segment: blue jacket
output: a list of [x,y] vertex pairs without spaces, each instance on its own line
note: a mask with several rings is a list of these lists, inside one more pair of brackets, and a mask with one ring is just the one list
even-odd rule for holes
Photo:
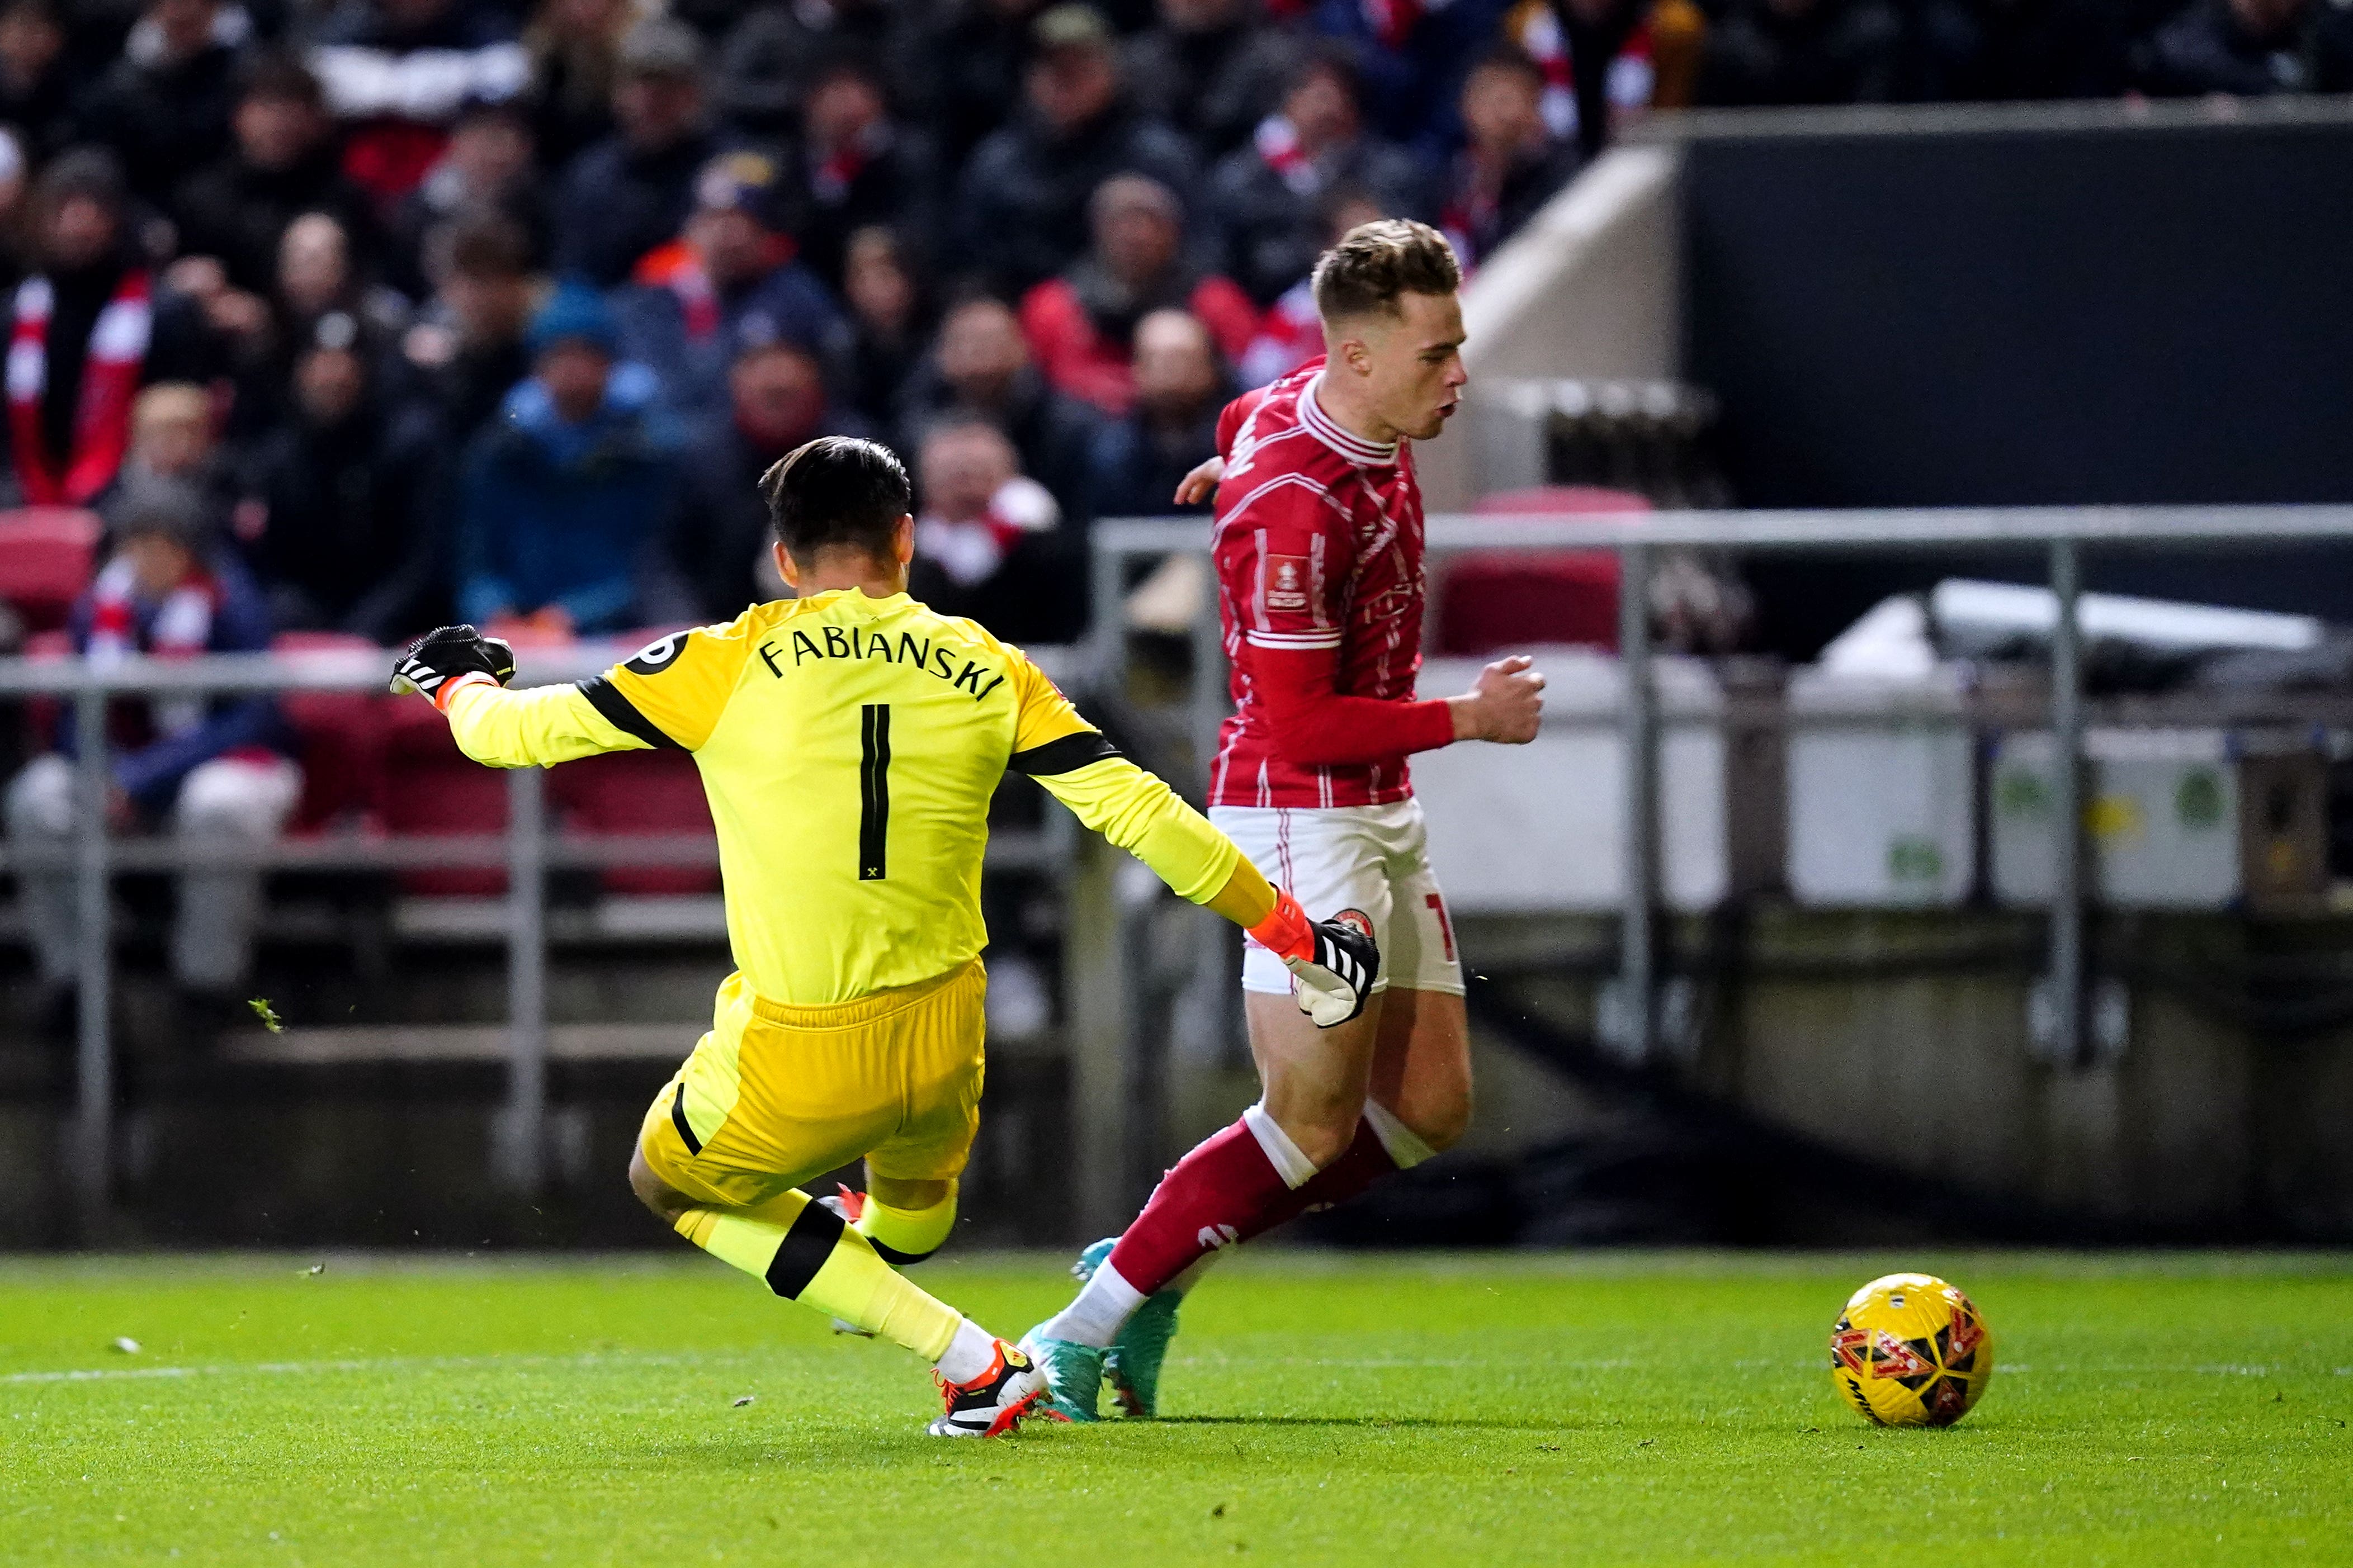
[[[219,697],[206,703],[203,721],[190,728],[132,744],[111,758],[113,780],[144,813],[156,816],[170,807],[185,775],[201,764],[238,748],[261,747],[286,753],[291,740],[274,697],[267,693]],[[267,601],[241,563],[229,552],[214,552],[205,563],[218,590],[206,650],[209,653],[259,652],[269,648],[272,630]],[[93,592],[85,592],[71,610],[69,627],[76,654],[88,652],[95,605]],[[153,624],[162,604],[133,601],[134,637],[141,652],[151,652]],[[58,722],[58,750],[69,758],[79,754],[72,710],[69,707]],[[133,730],[153,735],[153,726],[141,719]]]
[[791,261],[739,293],[720,296],[717,327],[700,339],[689,333],[684,309],[675,290],[662,285],[630,285],[609,296],[619,329],[621,357],[648,366],[659,379],[665,404],[698,429],[712,427],[729,417],[729,367],[741,348],[781,340],[804,349],[818,361],[829,384],[839,386],[851,340],[849,329],[828,289],[807,267]]
[[669,609],[659,565],[660,544],[677,490],[678,423],[655,401],[659,384],[645,366],[624,363],[614,367],[601,409],[576,426],[562,421],[541,382],[528,378],[508,394],[498,416],[470,445],[464,462],[458,546],[459,614],[478,625],[506,610],[529,614],[554,603],[564,606],[581,633],[599,633],[637,627]]

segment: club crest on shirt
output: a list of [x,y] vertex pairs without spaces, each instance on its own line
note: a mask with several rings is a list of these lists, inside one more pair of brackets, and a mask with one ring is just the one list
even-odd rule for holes
[[1306,556],[1273,554],[1267,558],[1263,596],[1265,607],[1270,611],[1304,612],[1309,606],[1309,562]]
[[1334,923],[1347,925],[1369,940],[1374,939],[1376,935],[1370,917],[1363,910],[1351,907],[1337,912],[1330,918]]

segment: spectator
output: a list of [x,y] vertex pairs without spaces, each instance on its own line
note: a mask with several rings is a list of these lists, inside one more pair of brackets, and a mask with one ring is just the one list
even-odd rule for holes
[[1157,310],[1188,310],[1209,331],[1219,350],[1230,358],[1243,353],[1255,332],[1258,311],[1239,287],[1223,277],[1203,276],[1181,259],[1182,210],[1173,192],[1143,175],[1120,175],[1104,183],[1092,202],[1093,249],[1064,276],[1035,286],[1024,299],[1019,317],[1032,356],[1051,385],[1115,417],[1125,416],[1134,398],[1134,337],[1137,322]]
[[1735,0],[1706,34],[1697,98],[1709,106],[1800,105],[1890,101],[1898,95],[1903,27],[1897,13],[1885,0]]
[[348,316],[323,317],[294,363],[292,408],[287,419],[262,437],[245,467],[235,531],[268,595],[278,629],[343,631],[386,644],[436,624],[440,611],[431,601],[444,530],[439,432],[428,410],[393,405]]
[[1308,24],[1335,58],[1345,62],[1356,82],[1356,97],[1375,135],[1434,162],[1461,140],[1454,112],[1461,79],[1469,65],[1491,46],[1512,0],[1450,0],[1435,5],[1408,0],[1311,0]]
[[612,111],[623,39],[645,9],[639,0],[542,0],[522,37],[533,68],[529,99],[538,154],[550,168],[564,168],[580,153],[610,133],[614,126]]
[[125,41],[122,55],[89,91],[76,112],[82,140],[111,147],[124,163],[132,190],[148,200],[161,202],[188,175],[226,151],[236,97],[238,51],[249,26],[242,8],[223,6],[216,0],[152,0]]
[[937,135],[943,165],[955,170],[964,167],[979,143],[998,131],[1020,101],[1025,77],[1031,62],[1035,22],[1045,0],[967,0],[941,7],[941,17],[923,37],[913,62],[914,78],[904,101],[924,105],[927,122]]
[[232,120],[234,151],[183,184],[176,200],[183,256],[216,258],[229,286],[259,292],[269,289],[276,274],[280,242],[288,226],[302,212],[332,213],[349,233],[374,237],[369,197],[343,174],[319,81],[298,60],[283,56],[258,59],[245,75]]
[[535,302],[527,239],[516,226],[501,217],[470,218],[454,228],[428,262],[438,280],[438,291],[418,322],[403,338],[404,355],[434,405],[449,447],[462,451],[491,419],[508,395],[531,372],[525,337]]
[[1157,25],[1129,42],[1125,60],[1125,79],[1133,83],[1138,108],[1182,131],[1208,159],[1219,159],[1248,142],[1258,123],[1276,110],[1303,56],[1302,46],[1290,32],[1268,25],[1256,0],[1159,0]]
[[1469,136],[1466,146],[1457,155],[1443,216],[1444,229],[1465,270],[1480,263],[1516,232],[1575,174],[1577,149],[1550,132],[1541,111],[1546,78],[1535,61],[1515,47],[1505,45],[1472,70],[1464,84],[1460,113]]
[[887,224],[908,235],[929,236],[937,225],[931,200],[937,180],[923,140],[889,120],[881,81],[871,68],[846,59],[818,72],[808,91],[797,161],[799,185],[797,232],[803,258],[830,288],[839,290],[844,283],[845,247],[853,229]]
[[185,499],[201,510],[206,526],[216,531],[228,518],[234,486],[221,457],[218,413],[206,389],[191,384],[166,382],[147,386],[134,400],[129,451],[103,508],[111,511],[129,498],[167,492]]
[[722,417],[728,404],[728,368],[739,349],[749,343],[783,340],[796,343],[839,367],[846,364],[849,332],[830,296],[810,270],[797,260],[787,229],[783,174],[774,158],[748,151],[722,154],[695,180],[696,207],[680,241],[649,254],[637,267],[635,283],[615,303],[625,356],[652,369],[671,408],[700,427]]
[[2145,47],[2140,79],[2149,92],[2172,95],[2221,94],[2246,97],[2309,92],[2339,93],[2353,89],[2353,21],[2338,5],[2314,5],[2311,0],[2197,0],[2194,5],[2158,29]]
[[1092,514],[1088,490],[1090,455],[1100,419],[1085,405],[1053,390],[1031,363],[1015,313],[999,300],[984,296],[967,300],[948,310],[933,353],[910,382],[901,416],[903,447],[914,450],[925,431],[944,415],[986,421],[1003,432],[1016,447],[1020,469],[1048,488],[1064,516],[1078,521]]
[[62,154],[43,174],[35,205],[43,270],[18,287],[14,300],[8,380],[10,448],[18,495],[24,504],[88,506],[112,484],[130,442],[134,394],[150,380],[201,379],[211,367],[202,326],[180,300],[158,296],[125,228],[122,179],[110,153],[87,148]]
[[876,428],[888,427],[923,352],[931,328],[929,305],[895,231],[879,226],[858,230],[849,237],[846,252],[844,296],[849,308],[851,333],[846,400],[851,409]]
[[[300,795],[301,772],[285,753],[285,731],[269,694],[176,699],[119,706],[107,811],[117,831],[164,828],[182,840],[227,845],[267,841],[280,831]],[[214,542],[200,509],[169,489],[143,491],[114,514],[115,552],[72,611],[69,628],[75,652],[96,663],[136,653],[161,655],[260,651],[268,647],[270,625],[260,595],[233,555]],[[249,968],[262,892],[260,871],[220,867],[182,873],[170,945],[171,968],[192,1005],[224,1020]],[[54,1028],[69,1030],[80,938],[79,907],[71,872],[25,871],[20,883]],[[77,816],[75,756],[80,741],[69,718],[58,730],[57,752],[35,758],[10,784],[5,804],[8,832],[19,843],[59,845],[71,837]]]
[[360,336],[362,352],[380,355],[406,328],[409,312],[405,296],[365,277],[357,268],[351,237],[338,219],[326,213],[306,213],[288,226],[280,242],[275,285],[266,300],[232,290],[208,298],[206,314],[229,348],[237,382],[233,428],[240,437],[251,436],[288,417],[294,361],[326,317],[340,316]]
[[1359,111],[1357,80],[1345,56],[1327,47],[1310,57],[1292,80],[1280,113],[1261,123],[1250,146],[1229,155],[1213,175],[1210,206],[1227,236],[1227,271],[1261,303],[1270,303],[1308,273],[1324,241],[1316,206],[1325,192],[1343,186],[1364,190],[1387,211],[1416,217],[1430,216],[1429,182],[1418,159],[1365,132]]
[[1556,137],[1575,142],[1582,157],[1590,160],[1630,121],[1654,108],[1685,108],[1693,100],[1706,22],[1694,0],[1519,0],[1504,19],[1503,37],[1535,61],[1546,82],[1540,103],[1545,124]]
[[[1311,279],[1303,277],[1262,313],[1257,333],[1240,359],[1238,368],[1240,383],[1246,389],[1266,385],[1325,352],[1320,311],[1315,305]],[[1319,205],[1319,217],[1327,247],[1339,242],[1351,228],[1391,215],[1363,191],[1342,187],[1327,193]]]
[[24,275],[27,258],[24,249],[28,217],[29,173],[24,142],[14,129],[0,125],[0,285],[11,290]]
[[960,191],[959,230],[971,268],[1004,289],[1018,292],[1059,272],[1080,256],[1087,242],[1087,202],[1103,181],[1121,172],[1146,174],[1186,199],[1195,185],[1192,158],[1181,138],[1165,125],[1139,115],[1124,100],[1110,30],[1100,16],[1083,5],[1060,5],[1040,16],[1035,26],[1037,54],[1025,73],[1026,107],[1021,116],[980,144],[965,172]]
[[321,26],[309,61],[323,85],[329,108],[348,128],[345,171],[385,207],[412,191],[442,153],[448,126],[468,100],[509,99],[520,95],[529,85],[531,62],[504,12],[495,6],[448,0],[342,0]]
[[396,243],[385,276],[415,298],[427,293],[423,260],[438,232],[466,216],[498,212],[514,222],[530,238],[533,262],[543,260],[552,246],[552,213],[537,177],[531,119],[518,101],[474,101],[461,110],[443,156],[397,208],[392,226]]
[[941,614],[970,617],[998,637],[1018,643],[1073,641],[1084,627],[1084,577],[1076,542],[1062,528],[1060,511],[1048,489],[1020,472],[1017,451],[1000,430],[986,421],[951,418],[928,430],[919,447],[920,499],[909,592]]
[[74,133],[71,117],[72,79],[65,59],[66,37],[54,0],[9,0],[0,6],[0,122],[16,128],[27,153],[43,161],[63,150]]
[[618,130],[578,156],[566,174],[556,216],[558,268],[609,289],[625,281],[640,257],[676,237],[692,209],[694,175],[722,150],[707,123],[701,81],[702,47],[691,28],[659,16],[634,26],[624,40],[613,105]]
[[1159,310],[1145,317],[1135,331],[1135,406],[1126,417],[1104,427],[1094,447],[1092,492],[1099,513],[1105,517],[1161,515],[1176,510],[1172,498],[1186,473],[1216,452],[1217,421],[1233,392],[1208,330],[1196,318],[1179,310]]
[[720,110],[728,122],[749,134],[771,141],[786,140],[803,124],[820,79],[842,61],[880,59],[888,53],[897,29],[890,0],[834,0],[824,5],[770,5],[750,7],[727,35],[718,67],[715,89]]
[[693,447],[684,468],[684,493],[670,552],[694,597],[694,614],[711,620],[730,620],[747,605],[782,591],[768,586],[764,574],[769,517],[756,482],[773,463],[803,443],[824,435],[866,436],[869,428],[854,416],[828,405],[821,368],[814,356],[790,342],[776,341],[744,347],[730,369],[731,416]]
[[2123,8],[2112,0],[1925,0],[1917,16],[1917,78],[1907,96],[1928,100],[2041,100],[2116,97],[2129,84],[2126,18]]
[[458,606],[460,617],[496,631],[544,639],[614,632],[683,615],[682,597],[660,566],[660,549],[676,493],[677,434],[656,405],[657,380],[644,366],[616,363],[617,335],[610,311],[595,291],[576,283],[560,287],[537,314],[529,334],[534,374],[509,393],[498,419],[477,437],[467,454],[459,509]]

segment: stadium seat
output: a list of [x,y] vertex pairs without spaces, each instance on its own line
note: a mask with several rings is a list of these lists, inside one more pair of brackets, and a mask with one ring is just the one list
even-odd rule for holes
[[[690,757],[674,751],[617,752],[568,763],[550,773],[550,795],[569,831],[592,837],[677,835],[711,836],[714,831],[699,771]],[[608,867],[600,873],[601,886],[609,894],[647,896],[711,894],[721,889],[715,867]]]
[[[356,816],[363,826],[381,826],[383,819],[387,697],[363,691],[290,691],[280,695],[280,706],[299,740],[305,788],[289,829],[297,833],[312,832],[339,818]],[[383,654],[367,637],[332,632],[279,633],[270,646],[278,653],[352,652],[375,656]]]
[[[1614,552],[1550,550],[1535,552],[1488,551],[1467,553],[1443,564],[1436,595],[1438,653],[1472,657],[1531,644],[1583,644],[1614,651],[1617,646],[1619,563]],[[1650,511],[1651,503],[1637,493],[1565,485],[1501,492],[1480,499],[1472,510],[1482,516],[1593,516]]]
[[47,631],[63,627],[74,600],[90,580],[95,552],[103,527],[95,513],[67,508],[26,508],[0,514],[0,596],[14,606],[30,631]]
[[[428,704],[414,699],[389,704],[384,711],[382,808],[385,826],[396,836],[502,833],[509,818],[505,773],[466,759],[450,736],[446,720]],[[399,881],[404,891],[418,897],[503,897],[509,881],[502,867],[403,870]]]

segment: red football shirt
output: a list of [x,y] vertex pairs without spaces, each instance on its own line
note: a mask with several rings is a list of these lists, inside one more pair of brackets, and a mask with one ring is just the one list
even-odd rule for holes
[[1370,443],[1342,429],[1314,401],[1324,362],[1321,358],[1229,405],[1219,424],[1219,449],[1227,466],[1217,493],[1213,552],[1235,714],[1225,722],[1211,777],[1212,805],[1328,807],[1388,804],[1411,796],[1407,753],[1448,743],[1453,733],[1446,703],[1414,700],[1425,595],[1422,508],[1408,445]]

